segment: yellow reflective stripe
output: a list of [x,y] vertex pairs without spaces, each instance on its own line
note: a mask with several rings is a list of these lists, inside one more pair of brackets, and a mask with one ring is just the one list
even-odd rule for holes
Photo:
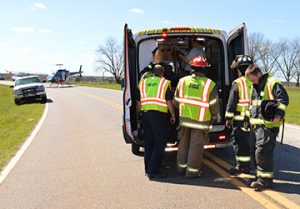
[[287,106],[281,103],[279,103],[278,109],[280,109],[284,111],[286,111]]
[[142,36],[140,35],[145,35],[147,31],[145,30],[141,30],[143,31],[140,31],[139,35]]
[[250,123],[253,124],[264,124],[264,120],[262,119],[254,118],[250,118]]
[[206,32],[211,33],[212,33],[212,30],[209,28],[205,28]]
[[225,117],[231,118],[234,117],[234,113],[231,112],[227,112],[226,110]]
[[212,126],[207,125],[199,124],[188,122],[180,122],[180,125],[186,127],[198,129],[212,129]]
[[214,33],[219,34],[221,34],[220,30],[216,29],[214,29]]
[[150,35],[154,34],[155,30],[156,29],[151,29],[149,30],[148,31],[149,36]]
[[268,178],[273,178],[273,172],[267,172],[256,170],[256,173],[257,177]]
[[199,169],[193,168],[191,167],[187,167],[187,171],[189,172],[193,172],[198,173],[199,171]]
[[195,28],[191,28],[190,31],[192,32],[196,32]]
[[250,156],[236,156],[236,160],[240,162],[250,162]]
[[157,29],[156,33],[159,34],[160,34],[164,31],[163,30],[162,28],[158,29]]
[[177,163],[178,167],[182,168],[186,168],[187,166],[187,164],[185,164]]

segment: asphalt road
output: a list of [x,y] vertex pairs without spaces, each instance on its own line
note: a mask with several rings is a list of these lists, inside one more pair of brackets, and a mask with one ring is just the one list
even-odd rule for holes
[[[204,177],[196,179],[186,179],[175,172],[174,161],[174,154],[167,155],[164,165],[169,177],[161,181],[150,181],[144,176],[143,163],[143,157],[131,155],[130,145],[126,145],[121,132],[122,105],[122,92],[97,88],[71,87],[69,88],[47,88],[49,106],[47,116],[41,128],[29,147],[13,169],[0,186],[0,209],[27,208],[48,209],[52,208],[61,209],[68,208],[72,209],[111,208],[129,209],[136,208],[163,208],[263,208],[269,205],[258,201],[256,195],[248,192],[244,188],[236,187],[230,179],[221,175],[206,162],[203,166]],[[299,128],[287,127],[286,131],[286,144],[277,146],[276,150],[275,165],[277,169],[275,191],[279,194],[300,205],[300,174],[299,143],[297,136],[300,132]],[[214,151],[213,154],[232,164],[232,149]]]

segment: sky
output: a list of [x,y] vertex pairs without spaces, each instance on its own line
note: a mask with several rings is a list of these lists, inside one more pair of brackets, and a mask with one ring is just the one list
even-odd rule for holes
[[180,26],[187,26],[211,28],[224,30],[228,32],[245,21],[249,33],[256,32],[263,33],[266,37],[275,42],[283,38],[292,39],[300,36],[299,22],[300,18],[300,1],[258,0],[245,1],[237,0],[205,0],[184,1],[170,0],[111,0],[107,1],[99,0],[23,0],[1,0],[0,5],[0,73],[11,72],[15,73],[22,72],[51,74],[59,68],[55,64],[63,64],[63,67],[71,71],[78,71],[81,64],[85,75],[103,75],[95,70],[96,49],[104,45],[107,38],[113,38],[123,45],[123,30],[126,22],[134,32],[144,29]]

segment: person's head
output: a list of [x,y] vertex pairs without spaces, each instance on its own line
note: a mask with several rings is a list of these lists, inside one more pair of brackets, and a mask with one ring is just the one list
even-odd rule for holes
[[245,75],[245,72],[249,65],[253,64],[253,61],[251,57],[247,55],[237,55],[235,59],[232,63],[231,65],[231,69],[236,70],[237,70],[239,78],[240,77]]
[[155,64],[153,69],[153,73],[157,76],[163,77],[164,73],[164,67],[163,66],[159,64]]
[[203,45],[204,43],[204,39],[196,38],[192,38],[189,42],[189,47],[191,48],[196,47],[200,45]]
[[251,66],[250,64],[246,70],[245,74],[248,79],[254,84],[258,84],[259,83],[259,79],[260,79],[262,75],[262,71],[261,70],[257,65],[251,64]]
[[192,68],[195,73],[202,73],[206,74],[207,68],[208,66],[209,68],[209,65],[206,60],[206,59],[201,56],[197,56],[193,58],[192,58],[190,62],[189,63],[190,67]]

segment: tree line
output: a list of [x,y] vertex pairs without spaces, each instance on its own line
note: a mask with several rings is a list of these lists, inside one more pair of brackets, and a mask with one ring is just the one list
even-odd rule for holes
[[297,86],[299,86],[300,80],[300,38],[295,38],[291,40],[287,39],[281,39],[277,42],[273,42],[262,33],[251,33],[248,38],[249,42],[249,55],[253,58],[255,63],[264,71],[277,76],[281,78],[288,86],[292,84],[294,80]]
[[[263,34],[257,32],[249,34],[248,38],[249,50],[249,54],[253,59],[256,64],[264,71],[279,77],[282,81],[283,80],[288,86],[295,82],[297,87],[300,85],[300,38],[295,38],[291,40],[287,39],[280,39],[279,41],[275,42],[272,41]],[[114,76],[116,82],[121,84],[121,80],[124,76],[124,60],[123,47],[118,43],[116,39],[110,37],[106,39],[104,44],[100,46],[96,50],[96,71],[101,72],[105,72],[110,74]]]

